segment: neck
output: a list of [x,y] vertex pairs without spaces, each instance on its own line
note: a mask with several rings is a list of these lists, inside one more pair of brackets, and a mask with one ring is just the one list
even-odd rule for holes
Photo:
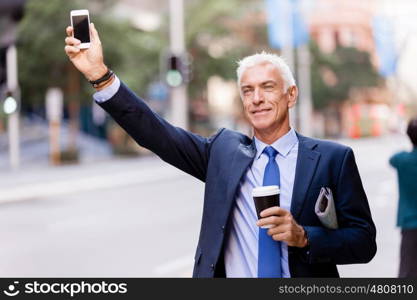
[[254,134],[256,138],[266,144],[270,145],[277,140],[289,132],[291,128],[290,127],[288,122],[283,124],[282,124],[277,128],[270,130],[257,131],[255,128],[254,133]]

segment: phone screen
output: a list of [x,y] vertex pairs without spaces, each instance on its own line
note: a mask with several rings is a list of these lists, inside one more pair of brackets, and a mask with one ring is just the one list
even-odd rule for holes
[[74,37],[79,40],[83,43],[89,43],[90,41],[89,28],[88,16],[86,15],[80,15],[76,16],[73,16],[72,18],[74,29]]

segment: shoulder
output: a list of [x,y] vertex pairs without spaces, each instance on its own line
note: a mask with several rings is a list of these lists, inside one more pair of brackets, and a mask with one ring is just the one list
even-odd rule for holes
[[234,156],[235,151],[243,146],[244,149],[251,146],[252,140],[247,136],[239,132],[223,128],[221,128],[213,135],[208,138],[208,151],[211,158],[221,159],[219,163],[223,165],[227,165],[228,161],[226,160],[233,156]]
[[209,138],[213,143],[215,139],[217,142],[226,143],[238,143],[248,145],[252,143],[252,139],[245,135],[239,132],[232,130],[224,128],[221,128],[213,135]]
[[406,158],[410,156],[410,153],[406,151],[402,151],[398,152],[391,156],[391,158]]
[[405,151],[401,151],[397,153],[393,154],[389,160],[389,163],[394,167],[398,166],[401,162],[406,161],[410,158],[411,154],[411,153]]
[[333,153],[344,154],[348,152],[352,152],[352,149],[348,146],[332,141],[314,138],[308,137],[303,136],[298,134],[299,142],[302,143],[313,150],[323,153]]

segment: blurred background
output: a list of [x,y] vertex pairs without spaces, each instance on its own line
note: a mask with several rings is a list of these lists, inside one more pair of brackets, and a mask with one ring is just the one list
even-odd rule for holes
[[388,158],[398,150],[410,150],[411,145],[404,133],[407,121],[417,113],[417,87],[413,81],[417,76],[417,3],[412,0],[204,0],[89,0],[0,0],[0,241],[0,277],[104,276],[171,277],[190,277],[201,218],[204,184],[160,161],[148,151],[135,144],[92,100],[93,89],[69,61],[64,52],[65,29],[70,23],[70,11],[74,9],[90,9],[90,19],[98,29],[104,49],[106,64],[133,90],[145,99],[156,112],[173,123],[204,136],[212,134],[222,126],[251,135],[251,131],[243,116],[235,74],[236,62],[245,56],[264,50],[283,55],[293,71],[300,90],[298,104],[291,112],[292,124],[301,134],[338,141],[353,148],[377,228],[378,253],[370,264],[339,267],[342,277],[396,277],[398,272],[400,231],[396,226],[398,196],[395,171],[388,166]]

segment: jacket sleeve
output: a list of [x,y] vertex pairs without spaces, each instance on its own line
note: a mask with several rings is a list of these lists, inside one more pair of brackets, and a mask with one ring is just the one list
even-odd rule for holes
[[338,218],[339,228],[334,230],[316,226],[304,226],[309,242],[309,247],[306,258],[309,263],[331,263],[340,264],[367,263],[373,258],[376,252],[376,230],[372,218],[368,202],[360,177],[354,157],[353,151],[349,148],[347,148],[340,171],[335,195],[335,201],[337,214]]
[[161,159],[191,175],[205,182],[209,156],[210,145],[221,131],[209,138],[202,137],[172,125],[155,113],[146,105],[144,101],[137,96],[121,82],[120,88],[114,96],[105,102],[98,104],[111,115],[114,119],[138,144],[148,149],[158,155]]

